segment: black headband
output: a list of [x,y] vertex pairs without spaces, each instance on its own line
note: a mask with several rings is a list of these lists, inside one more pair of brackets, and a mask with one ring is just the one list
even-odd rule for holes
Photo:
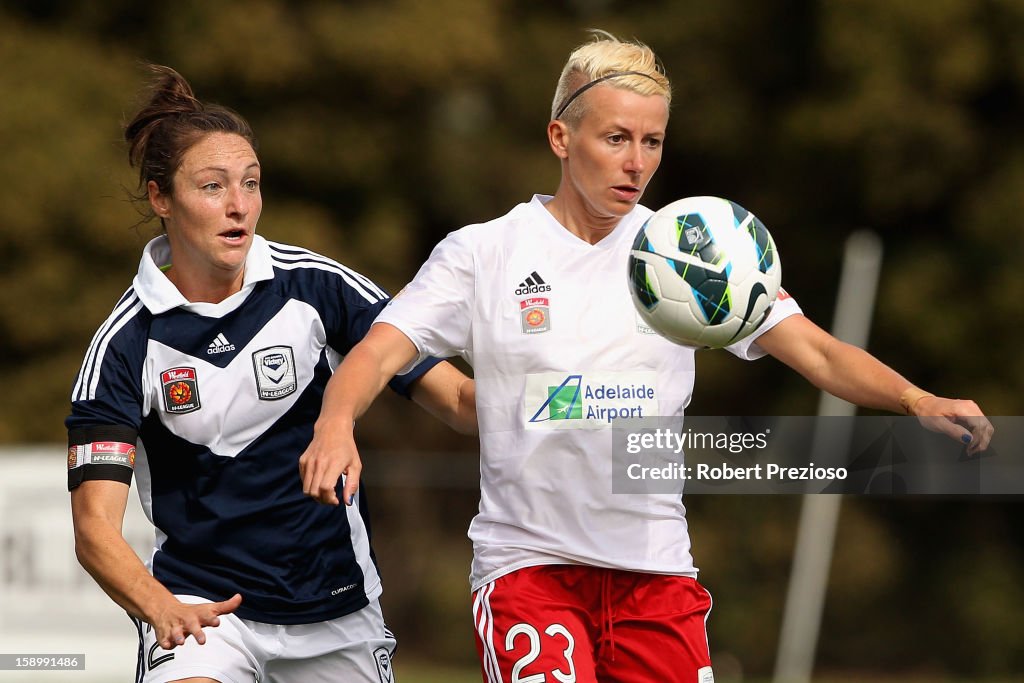
[[559,119],[566,109],[576,98],[589,89],[609,79],[623,76],[634,75],[646,77],[657,83],[659,82],[648,73],[636,71],[625,71],[621,72],[614,72],[601,77],[587,83],[578,89],[565,100],[559,108],[554,119]]

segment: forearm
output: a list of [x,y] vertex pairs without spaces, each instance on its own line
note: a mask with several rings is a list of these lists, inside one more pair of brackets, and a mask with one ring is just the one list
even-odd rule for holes
[[446,423],[456,431],[463,434],[476,434],[478,430],[475,395],[475,382],[446,361],[437,365],[429,371],[414,385],[411,396],[418,404],[431,414]]
[[761,336],[757,343],[766,351],[799,373],[816,387],[859,406],[899,413],[907,412],[900,400],[913,386],[911,382],[864,350],[835,338],[800,314],[784,320]]
[[170,592],[152,576],[120,533],[104,519],[75,519],[75,550],[79,562],[108,596],[132,616],[152,624],[162,605],[176,601]]
[[366,344],[359,344],[353,348],[331,378],[326,387],[319,417],[315,425],[315,430],[319,432],[326,428],[342,426],[349,431],[356,420],[363,415],[393,375],[385,375],[381,367],[381,362],[376,350]]
[[[106,593],[130,615],[151,625],[156,634],[157,643],[164,649],[171,649],[184,644],[188,636],[193,636],[198,644],[204,644],[207,640],[202,627],[217,627],[220,615],[231,613],[241,604],[242,598],[238,593],[227,600],[193,605],[183,604],[164,586],[151,575],[121,535],[120,522],[123,517],[124,505],[120,505],[119,513],[111,516],[118,504],[103,505],[110,502],[110,498],[96,506],[95,498],[82,503],[83,497],[78,490],[72,492],[76,553],[80,562]],[[99,483],[91,480],[82,486],[87,486]],[[90,514],[90,510],[98,510],[98,514]]]
[[909,380],[862,349],[840,341],[833,339],[824,352],[822,361],[804,376],[820,389],[859,406],[903,414],[905,410],[900,399],[913,385]]
[[968,454],[986,450],[993,433],[992,425],[973,401],[938,397],[918,388],[894,370],[861,349],[840,341],[825,332],[801,315],[788,317],[758,338],[757,343],[763,349],[798,372],[820,389],[860,406],[917,416],[925,427],[969,444]]
[[[350,350],[327,385],[320,413],[313,427],[313,439],[303,456],[308,461],[317,452],[333,453],[355,448],[353,429],[356,420],[369,410],[372,403],[396,372],[416,356],[416,348],[406,336],[390,325],[374,325],[363,339]],[[305,475],[305,467],[299,459],[305,486],[313,481]]]
[[362,466],[354,440],[353,428],[355,420],[362,415],[394,374],[416,356],[415,345],[396,328],[387,324],[374,324],[363,339],[347,355],[327,385],[322,403],[320,415],[315,424],[313,438],[298,462],[304,493],[325,504],[336,505],[340,503],[336,489],[339,477],[345,476],[341,499],[347,504],[352,504]]

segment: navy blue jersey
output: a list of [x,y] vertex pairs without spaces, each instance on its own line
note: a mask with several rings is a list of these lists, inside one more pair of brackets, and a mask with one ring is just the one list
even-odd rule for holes
[[[72,391],[72,410],[66,422],[69,434],[69,489],[88,479],[112,479],[129,483],[134,470],[143,508],[157,530],[151,565],[152,574],[172,592],[222,600],[238,592],[245,598],[237,613],[244,618],[280,625],[328,620],[356,611],[380,594],[380,581],[371,555],[364,504],[334,507],[320,504],[303,494],[297,461],[311,440],[326,384],[343,355],[363,337],[389,297],[372,281],[332,260],[300,248],[269,242],[257,236],[247,258],[242,291],[217,304],[188,302],[158,268],[170,259],[166,238],[156,238],[146,248],[137,277],[93,339]],[[412,374],[392,379],[391,388],[407,396],[411,384],[438,361],[430,360]],[[136,440],[143,446],[136,457]]]

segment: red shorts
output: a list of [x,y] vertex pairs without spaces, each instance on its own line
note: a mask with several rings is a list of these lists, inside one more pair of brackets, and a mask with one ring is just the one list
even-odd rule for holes
[[475,592],[472,606],[484,683],[693,683],[713,683],[705,622],[711,607],[711,595],[694,578],[571,565],[547,565],[524,568],[501,577]]

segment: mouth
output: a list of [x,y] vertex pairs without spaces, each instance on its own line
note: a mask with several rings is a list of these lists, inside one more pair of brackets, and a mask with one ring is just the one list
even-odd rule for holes
[[640,192],[639,187],[632,185],[619,185],[617,186],[613,186],[612,189],[616,196],[620,199],[628,201],[635,201],[639,198]]
[[236,228],[227,230],[220,233],[219,236],[232,243],[237,243],[245,240],[249,232],[243,228]]

